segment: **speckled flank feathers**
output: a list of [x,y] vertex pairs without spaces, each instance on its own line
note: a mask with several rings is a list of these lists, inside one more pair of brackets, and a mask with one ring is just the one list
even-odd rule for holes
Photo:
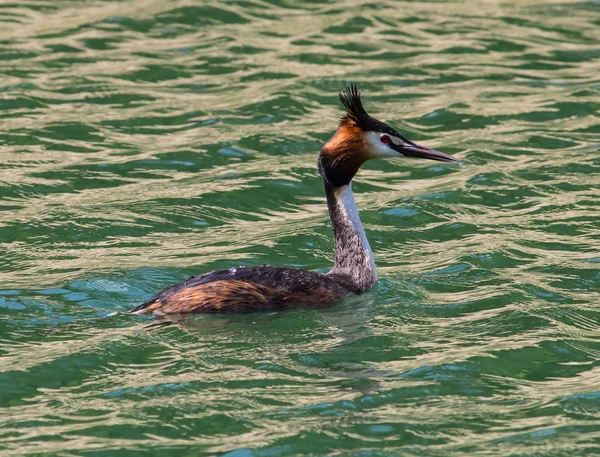
[[240,268],[213,272],[190,278],[186,281],[166,289],[130,312],[140,314],[207,313],[244,313],[265,310],[277,310],[296,307],[326,307],[338,302],[350,292],[343,278],[297,269],[262,266],[264,267]]

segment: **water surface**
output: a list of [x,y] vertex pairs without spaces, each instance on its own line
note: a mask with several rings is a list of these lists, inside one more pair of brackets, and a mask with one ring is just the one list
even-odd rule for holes
[[[0,4],[0,451],[1,455],[116,456],[142,455],[260,457],[308,455],[379,456],[600,456],[600,150],[600,4],[596,2],[392,2],[257,0],[219,2],[157,1],[32,1]],[[351,81],[361,85],[367,110],[415,140],[459,157],[468,167],[404,160],[369,163],[355,179],[354,190],[379,268],[380,281],[371,293],[326,309],[226,317],[208,316],[152,331],[143,330],[151,319],[126,314],[127,310],[188,275],[242,265],[281,264],[325,271],[333,262],[330,228],[316,162],[317,151],[333,133],[341,112],[336,93]]]

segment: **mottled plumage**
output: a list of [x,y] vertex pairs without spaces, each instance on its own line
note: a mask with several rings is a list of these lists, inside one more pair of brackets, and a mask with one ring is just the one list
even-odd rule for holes
[[212,272],[190,278],[184,282],[167,288],[146,302],[131,311],[140,314],[162,313],[166,314],[179,313],[244,313],[262,310],[278,310],[296,307],[325,307],[339,301],[351,292],[347,278],[337,275],[329,275],[298,269],[263,266],[261,267],[244,267]]

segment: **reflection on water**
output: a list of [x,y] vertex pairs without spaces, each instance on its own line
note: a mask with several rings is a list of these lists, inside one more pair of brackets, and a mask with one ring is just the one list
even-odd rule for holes
[[[600,194],[598,5],[593,2],[377,2],[236,1],[232,2],[41,2],[3,4],[0,9],[0,343],[0,451],[1,455],[126,455],[141,454],[258,456],[263,455],[575,455],[600,454],[599,329],[600,270],[598,204]],[[357,202],[379,266],[380,280],[372,292],[327,310],[236,316],[201,316],[150,329],[152,321],[123,312],[190,274],[240,265],[281,264],[324,270],[334,259],[321,182],[316,173],[316,153],[334,130],[341,112],[336,93],[348,82],[357,82],[364,91],[367,110],[422,143],[460,157],[466,168],[404,160],[371,163],[356,177]]]

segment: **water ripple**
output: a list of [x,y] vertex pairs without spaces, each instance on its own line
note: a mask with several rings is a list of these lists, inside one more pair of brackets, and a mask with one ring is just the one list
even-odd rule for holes
[[[51,2],[43,0],[0,6],[0,119],[0,454],[5,455],[125,455],[140,454],[258,456],[311,455],[411,456],[514,455],[565,456],[598,454],[600,401],[597,361],[600,357],[598,219],[600,151],[597,3],[383,2],[367,4],[353,0],[305,4],[292,0],[213,2]],[[389,161],[368,164],[355,179],[358,206],[378,262],[380,280],[372,292],[329,309],[242,316],[201,316],[152,329],[148,320],[124,312],[162,288],[204,270],[269,263],[325,270],[334,260],[321,182],[315,170],[316,152],[331,135],[340,112],[336,93],[349,81],[360,84],[368,111],[420,142],[458,156],[468,166],[459,169],[428,163]]]

